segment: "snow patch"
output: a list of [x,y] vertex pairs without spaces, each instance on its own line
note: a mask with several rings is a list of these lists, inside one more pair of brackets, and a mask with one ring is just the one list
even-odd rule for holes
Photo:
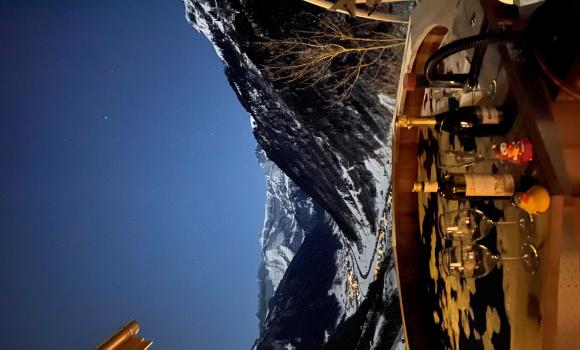
[[390,113],[394,113],[396,105],[396,98],[392,96],[383,94],[378,94],[379,103],[387,109]]

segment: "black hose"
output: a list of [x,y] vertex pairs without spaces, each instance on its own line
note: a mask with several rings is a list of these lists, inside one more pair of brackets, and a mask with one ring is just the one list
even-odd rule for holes
[[[472,88],[476,86],[482,57],[486,47],[493,44],[520,43],[526,43],[527,49],[531,51],[540,68],[551,83],[568,94],[576,100],[580,100],[580,91],[561,77],[567,74],[565,68],[573,65],[576,58],[580,52],[577,36],[577,19],[580,12],[580,3],[576,0],[552,0],[544,3],[535,11],[530,19],[526,32],[510,32],[486,33],[457,40],[442,47],[435,51],[425,64],[425,78],[432,87]],[[437,68],[442,61],[452,55],[470,49],[475,49],[472,65],[469,73],[438,73]]]
[[[471,74],[459,74],[455,73],[445,74],[441,74],[437,72],[437,67],[443,60],[452,55],[473,48],[475,49],[480,48],[484,49],[488,46],[494,44],[502,44],[519,41],[521,35],[516,32],[502,32],[498,33],[486,33],[459,39],[440,48],[432,54],[425,64],[425,77],[432,86],[461,87],[467,86],[470,82]],[[473,72],[476,76],[479,72]]]

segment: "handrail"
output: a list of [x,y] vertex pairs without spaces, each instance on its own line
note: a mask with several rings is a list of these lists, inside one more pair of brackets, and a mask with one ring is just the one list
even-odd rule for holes
[[[396,23],[407,23],[409,19],[409,16],[394,15],[381,12],[374,12],[369,15],[368,13],[361,9],[354,9],[354,15],[357,17],[373,20],[385,22]],[[349,14],[349,12],[345,9],[333,9],[334,3],[329,1],[323,0],[303,0],[309,3],[326,9],[330,11],[334,11],[342,13]],[[382,3],[407,2],[412,0],[383,0]],[[354,0],[358,3],[366,2],[365,0]]]

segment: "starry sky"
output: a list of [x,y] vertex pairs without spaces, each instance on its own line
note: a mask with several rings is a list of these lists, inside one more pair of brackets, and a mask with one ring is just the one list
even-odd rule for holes
[[263,223],[265,195],[264,176],[254,154],[256,143],[252,136],[248,114],[240,105],[227,82],[221,64],[210,43],[184,20],[184,5],[180,0],[24,1],[0,1],[0,335],[3,349],[92,349],[128,320],[135,319],[141,324],[141,335],[154,341],[153,349],[248,349],[257,335],[257,291],[256,274],[260,253],[258,238]]

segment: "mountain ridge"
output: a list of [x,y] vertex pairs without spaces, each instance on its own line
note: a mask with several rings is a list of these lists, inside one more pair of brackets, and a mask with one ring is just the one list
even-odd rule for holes
[[[352,93],[352,98],[340,103],[334,101],[336,94],[318,89],[297,89],[289,84],[271,82],[266,79],[258,67],[264,64],[264,53],[258,44],[264,34],[272,31],[279,32],[286,26],[307,25],[314,20],[312,13],[314,7],[295,1],[279,1],[273,7],[280,11],[285,8],[288,13],[298,13],[280,24],[258,23],[254,13],[265,6],[262,1],[187,0],[186,5],[187,17],[192,25],[211,40],[225,66],[225,73],[239,100],[252,116],[253,131],[258,143],[270,159],[310,196],[316,199],[323,208],[334,218],[348,238],[359,242],[362,234],[376,231],[381,210],[377,175],[372,172],[377,168],[382,168],[382,172],[390,171],[388,160],[384,153],[390,132],[391,116],[390,110],[380,103],[380,92],[356,87]],[[304,25],[295,19],[299,14],[306,18]]]
[[[348,100],[338,101],[335,92],[314,88],[301,88],[289,83],[271,81],[260,71],[268,57],[258,43],[265,37],[281,37],[296,29],[311,28],[325,13],[301,1],[282,0],[275,3],[256,0],[185,0],[186,19],[210,40],[223,63],[226,76],[241,103],[250,114],[252,128],[260,149],[257,156],[264,169],[267,181],[266,217],[261,237],[262,261],[258,269],[260,334],[253,347],[259,350],[282,349],[318,349],[326,345],[334,350],[344,335],[364,340],[357,348],[370,349],[389,344],[396,348],[402,339],[400,313],[390,246],[390,224],[384,218],[389,208],[391,116],[394,106],[394,99],[369,83],[364,74]],[[350,25],[351,19],[342,15],[341,20]],[[381,24],[377,28],[385,31],[385,25]],[[383,234],[377,234],[380,226]]]

